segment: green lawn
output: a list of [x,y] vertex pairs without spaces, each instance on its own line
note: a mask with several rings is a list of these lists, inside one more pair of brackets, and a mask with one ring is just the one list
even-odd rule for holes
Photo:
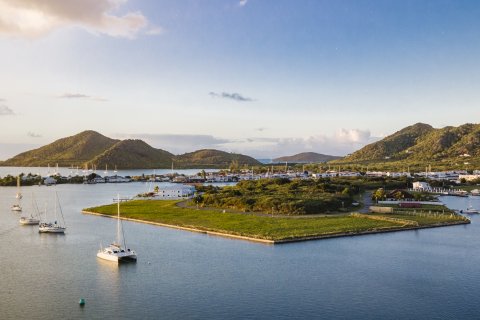
[[[388,221],[373,220],[348,216],[342,216],[311,218],[296,218],[270,217],[233,213],[224,213],[212,210],[199,210],[187,208],[179,208],[174,204],[178,201],[155,200],[138,200],[121,203],[121,216],[129,218],[184,227],[188,227],[206,231],[212,231],[269,240],[282,240],[302,237],[326,235],[350,232],[356,233],[364,231],[370,231],[387,228],[399,228],[399,224]],[[116,215],[117,211],[116,204],[112,204],[84,210],[109,215]]]

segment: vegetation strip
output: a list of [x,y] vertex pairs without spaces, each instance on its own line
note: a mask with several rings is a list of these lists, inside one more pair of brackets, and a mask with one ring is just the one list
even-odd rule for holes
[[[315,218],[300,218],[296,219],[267,217],[229,213],[223,213],[216,211],[180,208],[175,205],[177,201],[159,200],[138,200],[123,203],[121,211],[122,219],[207,234],[272,244],[347,236],[435,227],[469,223],[468,221],[449,219],[447,215],[443,217],[423,217],[399,215],[389,215],[389,217],[417,221],[420,226],[399,226],[398,222],[366,219],[352,216],[342,216]],[[113,204],[92,208],[83,209],[82,213],[106,216],[111,216],[115,214],[116,206]]]

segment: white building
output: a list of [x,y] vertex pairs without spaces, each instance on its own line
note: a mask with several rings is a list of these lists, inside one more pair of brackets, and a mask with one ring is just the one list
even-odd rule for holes
[[459,180],[464,179],[467,181],[471,181],[475,180],[480,179],[480,174],[472,174],[470,175],[466,174],[462,174],[458,176]]
[[173,199],[192,198],[194,195],[195,191],[195,187],[194,186],[178,184],[177,185],[173,185],[163,186],[160,187],[158,192],[157,197],[161,199]]
[[420,191],[428,191],[432,190],[432,187],[427,182],[423,182],[417,181],[418,182],[413,182],[413,190]]

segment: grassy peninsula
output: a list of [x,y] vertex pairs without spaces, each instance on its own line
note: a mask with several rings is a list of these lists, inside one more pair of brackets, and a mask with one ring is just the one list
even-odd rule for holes
[[[121,208],[121,214],[123,218],[149,223],[159,224],[171,227],[187,228],[193,231],[203,232],[226,236],[236,236],[245,237],[251,240],[263,240],[267,242],[276,243],[351,235],[447,225],[465,223],[469,221],[460,217],[448,214],[439,214],[411,215],[406,213],[398,214],[351,215],[349,214],[319,217],[315,216],[286,217],[227,212],[213,209],[198,209],[190,207],[185,208],[177,206],[178,201],[160,200],[135,200],[122,203]],[[117,212],[116,203],[97,207],[84,209],[84,213],[96,214],[115,217]]]

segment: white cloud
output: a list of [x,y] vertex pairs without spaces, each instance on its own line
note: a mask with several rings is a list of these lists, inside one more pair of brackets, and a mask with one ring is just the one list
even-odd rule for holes
[[[131,11],[122,15],[113,13],[128,1],[126,0],[0,0],[0,35],[24,37],[38,37],[63,27],[80,27],[96,34],[103,34],[115,37],[134,38],[138,33],[149,25],[148,19],[139,11]],[[160,28],[152,27],[149,30],[155,30]]]
[[147,36],[148,35],[160,35],[164,33],[165,32],[163,28],[157,27],[153,27],[146,31]]
[[248,1],[249,0],[240,0],[238,4],[241,8],[242,7],[246,5]]
[[64,94],[57,96],[57,98],[64,99],[86,99],[95,101],[104,102],[109,101],[106,99],[101,97],[91,96],[86,94],[78,93],[64,93]]
[[233,140],[219,138],[209,135],[181,134],[118,134],[114,136],[120,139],[139,139],[143,140],[154,147],[162,149],[175,154],[180,154],[197,150],[213,148],[218,149],[223,149],[223,145],[232,141]]
[[4,105],[0,105],[0,116],[13,115],[15,114],[12,109],[11,110],[8,106]]
[[314,152],[332,155],[342,156],[357,150],[365,145],[379,139],[376,137],[372,137],[370,131],[366,130],[352,129],[341,129],[331,135],[318,135],[306,137],[275,138],[263,137],[250,137],[238,139],[228,139],[215,137],[211,135],[177,134],[118,134],[114,137],[121,139],[141,139],[153,146],[176,154],[180,154],[206,148],[218,149],[223,151],[240,153],[252,156],[256,158],[272,158],[304,152]]
[[35,138],[41,138],[42,136],[42,135],[32,132],[28,132],[27,135],[28,137]]
[[297,154],[303,152],[314,152],[332,155],[342,156],[357,150],[365,145],[379,139],[375,137],[372,137],[370,131],[366,130],[352,129],[342,129],[332,135],[318,135],[306,137],[276,138],[249,138],[224,144],[223,147],[230,151],[244,153],[259,158],[273,158],[281,156]]

